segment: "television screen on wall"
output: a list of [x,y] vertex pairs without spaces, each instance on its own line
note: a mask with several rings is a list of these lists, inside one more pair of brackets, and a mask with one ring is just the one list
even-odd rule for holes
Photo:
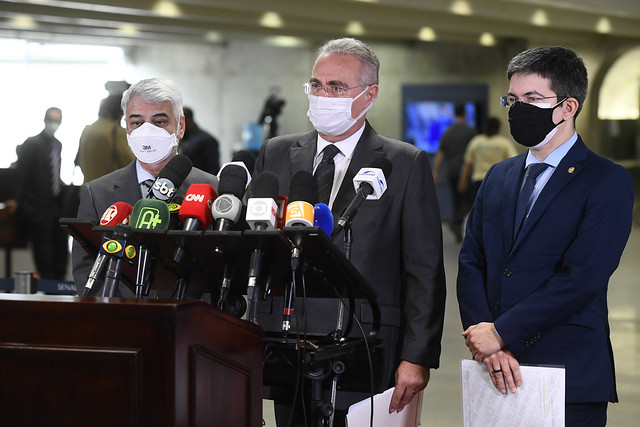
[[448,85],[441,84],[437,85],[407,85],[403,87],[402,107],[403,121],[403,139],[429,153],[435,153],[438,149],[441,137],[448,127],[452,125],[455,119],[454,108],[457,103],[464,104],[466,112],[466,122],[480,133],[484,131],[487,114],[487,98],[488,86],[483,84],[452,84]]
[[[406,121],[405,140],[412,143],[422,150],[431,153],[437,151],[441,137],[448,127],[454,123],[455,119],[454,109],[456,103],[449,101],[417,101],[408,103],[405,106]],[[476,107],[473,102],[465,102],[466,120],[467,124],[473,128],[477,128]]]

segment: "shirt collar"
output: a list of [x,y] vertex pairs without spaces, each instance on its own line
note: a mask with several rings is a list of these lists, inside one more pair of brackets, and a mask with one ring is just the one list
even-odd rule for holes
[[318,139],[316,153],[315,158],[317,162],[319,156],[322,151],[326,146],[330,144],[334,144],[346,158],[351,158],[351,157],[360,138],[364,131],[365,123],[361,128],[352,135],[345,139],[334,143],[324,140],[318,133]]
[[152,174],[147,171],[143,169],[138,160],[136,158],[136,172],[139,185],[140,184],[149,179],[154,180],[156,179]]
[[[554,168],[556,168],[577,140],[577,132],[574,132],[572,136],[565,142],[558,147],[548,155],[544,162]],[[525,163],[525,170],[531,163],[540,163],[535,157],[529,149]]]

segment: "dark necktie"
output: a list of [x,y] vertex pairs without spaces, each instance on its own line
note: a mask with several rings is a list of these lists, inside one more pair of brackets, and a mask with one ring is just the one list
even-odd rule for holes
[[321,161],[318,165],[315,172],[315,177],[317,184],[318,203],[323,203],[328,204],[332,188],[335,169],[334,156],[341,151],[333,144],[329,144],[322,151],[323,156]]
[[153,185],[154,181],[153,179],[147,179],[141,183],[141,187],[142,195],[143,198],[147,198],[150,191]]
[[60,192],[61,188],[60,177],[60,148],[54,139],[51,142],[50,157],[52,180],[52,193],[54,197],[58,196]]
[[531,197],[537,178],[549,165],[545,163],[535,163],[528,166],[526,173],[525,180],[517,201],[516,210],[516,217],[514,225],[514,240],[525,221],[531,208]]

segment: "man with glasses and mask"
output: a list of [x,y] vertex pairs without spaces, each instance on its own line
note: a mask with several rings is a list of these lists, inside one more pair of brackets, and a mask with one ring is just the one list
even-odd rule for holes
[[[330,41],[320,48],[309,82],[304,85],[309,101],[308,116],[316,131],[273,138],[264,142],[256,163],[255,174],[270,170],[278,175],[281,193],[288,193],[294,175],[302,170],[313,174],[324,157],[332,157],[334,169],[325,200],[317,200],[331,206],[335,223],[355,196],[353,178],[361,168],[370,166],[378,159],[386,157],[392,166],[392,171],[386,178],[389,187],[379,200],[364,200],[352,222],[353,239],[350,260],[377,293],[382,317],[380,333],[384,360],[374,366],[375,393],[396,384],[389,411],[401,411],[415,394],[427,386],[430,370],[439,366],[446,294],[442,247],[442,232],[437,199],[427,154],[411,145],[376,134],[366,117],[378,94],[379,61],[370,48],[360,41],[349,37]],[[336,298],[305,302],[308,327],[317,320],[329,330],[335,322],[338,305]],[[365,398],[369,394],[367,357],[363,354],[358,364],[364,368],[365,387],[352,395],[338,393],[335,425],[343,425],[345,411],[351,403]],[[293,391],[293,383],[288,394],[274,398],[278,425],[287,425]],[[366,329],[371,318],[366,304],[357,304],[356,317],[362,320]],[[298,404],[294,409],[293,425],[306,425]],[[354,364],[348,366],[340,385],[341,391],[351,389],[347,377]],[[337,247],[343,248],[343,230],[332,239]],[[307,410],[306,422],[311,422],[311,413]],[[352,331],[351,336],[360,336],[359,332]],[[295,369],[290,374],[295,380]]]
[[634,195],[632,179],[624,168],[590,151],[576,132],[575,122],[587,95],[588,79],[585,64],[573,51],[560,47],[542,47],[524,51],[513,58],[508,66],[509,92],[500,102],[508,111],[511,134],[516,141],[528,148],[527,152],[497,164],[487,172],[468,220],[467,230],[459,258],[457,293],[466,344],[474,359],[486,365],[493,384],[502,393],[515,393],[524,382],[518,364],[563,366],[566,370],[565,415],[567,426],[602,426],[606,424],[607,402],[617,402],[613,355],[608,324],[607,291],[609,278],[617,267],[630,233]]
[[[124,202],[133,205],[142,198],[147,196],[151,186],[162,170],[177,153],[178,141],[185,133],[185,118],[183,112],[183,98],[175,83],[169,80],[153,78],[139,81],[124,92],[122,100],[128,144],[136,159],[126,166],[87,183],[82,187],[78,215],[78,219],[90,219],[98,222],[102,215],[113,203]],[[82,295],[93,261],[77,241],[74,241],[72,256],[74,277],[79,294]],[[217,188],[217,177],[194,167],[189,173],[175,193],[175,198],[184,197],[190,185],[196,183],[205,183]],[[119,289],[119,296],[134,296],[127,286],[121,285]],[[96,284],[92,289],[94,293],[101,288]]]

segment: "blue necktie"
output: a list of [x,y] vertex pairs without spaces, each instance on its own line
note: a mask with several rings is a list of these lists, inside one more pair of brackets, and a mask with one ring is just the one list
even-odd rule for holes
[[317,167],[314,175],[317,183],[317,192],[318,198],[317,202],[328,204],[332,188],[335,169],[334,158],[340,151],[334,144],[329,144],[322,150],[323,156],[321,161]]
[[535,163],[528,166],[526,173],[525,180],[517,201],[516,210],[516,214],[514,226],[514,241],[517,235],[525,221],[531,208],[531,195],[532,195],[536,180],[541,173],[546,170],[549,165],[545,163]]

